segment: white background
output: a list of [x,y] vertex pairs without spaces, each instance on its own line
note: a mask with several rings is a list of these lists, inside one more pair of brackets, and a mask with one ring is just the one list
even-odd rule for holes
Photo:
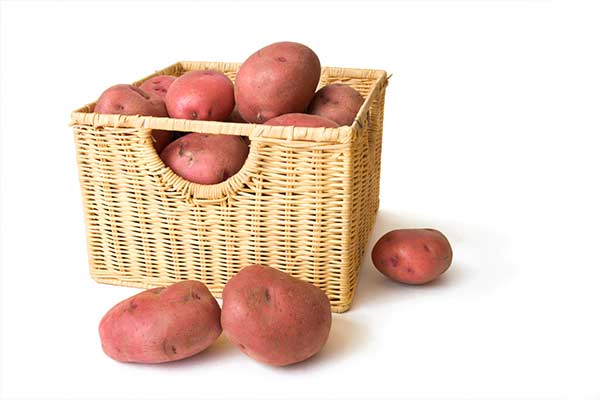
[[[412,1],[393,3],[177,3],[12,2],[1,5],[1,359],[0,392],[3,398],[107,399],[112,398],[287,398],[600,399],[600,234],[599,225],[600,47],[600,2],[554,1]],[[96,330],[99,320],[112,305],[139,290],[95,284],[88,275],[82,211],[72,132],[68,126],[70,111],[93,100],[111,84],[132,81],[179,60],[242,61],[259,47],[280,40],[297,40],[314,48],[324,65],[384,69],[393,74],[387,92],[382,163],[381,206],[373,239],[395,227],[435,227],[446,233],[454,247],[454,265],[436,284],[409,288],[384,279],[365,257],[353,309],[335,317],[329,342],[319,356],[291,368],[277,369],[260,365],[237,351],[223,336],[207,351],[186,361],[156,366],[125,365],[103,355]]]

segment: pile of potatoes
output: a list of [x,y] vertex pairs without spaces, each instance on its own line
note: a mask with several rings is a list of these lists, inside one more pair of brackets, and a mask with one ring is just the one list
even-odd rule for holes
[[[222,333],[243,352],[257,361],[274,366],[284,366],[304,361],[319,352],[327,342],[332,322],[330,302],[324,292],[315,286],[271,267],[252,265],[244,268],[229,280],[223,291],[221,308],[204,283],[192,280],[179,282],[167,287],[146,290],[115,305],[101,320],[99,330],[103,350],[110,357],[121,362],[158,363],[179,360],[200,353],[214,343]],[[332,128],[352,124],[365,99],[356,90],[344,84],[330,84],[316,92],[321,70],[319,58],[311,49],[299,43],[278,42],[258,50],[241,65],[234,84],[221,72],[209,70],[188,72],[179,77],[161,75],[147,80],[139,87],[120,84],[107,89],[98,100],[94,109],[95,113],[135,115],[258,124]],[[165,164],[184,179],[201,184],[214,184],[224,181],[239,171],[247,158],[249,141],[244,137],[193,132],[181,133],[153,130],[154,146]],[[435,229],[399,229],[387,233],[378,240],[372,251],[372,263],[385,276],[404,284],[423,284],[433,281],[448,269],[452,261],[452,249],[446,237]]]
[[[253,53],[241,66],[237,74],[235,86],[224,73],[213,70],[190,71],[179,77],[160,75],[147,80],[138,87],[124,84],[115,85],[103,92],[96,104],[94,112],[102,114],[138,115],[184,119],[274,125],[333,128],[352,124],[364,100],[360,93],[348,85],[337,83],[325,86],[315,93],[320,79],[321,69],[320,60],[313,50],[303,44],[291,42],[278,42],[267,46]],[[202,132],[178,133],[168,131],[154,130],[152,134],[154,146],[164,163],[185,180],[201,184],[215,184],[225,181],[241,169],[249,153],[249,142],[246,137],[207,134]]]
[[222,295],[223,303],[222,309],[203,283],[191,280],[178,282],[168,287],[147,290],[117,304],[101,320],[99,330],[104,352],[113,359],[124,362],[157,363],[179,360],[201,352],[214,343],[223,330],[228,339],[249,356],[268,365],[282,366],[300,362],[316,354],[324,345],[328,337],[332,321],[329,301],[325,293],[313,285],[275,269],[253,264],[243,269],[227,282]]

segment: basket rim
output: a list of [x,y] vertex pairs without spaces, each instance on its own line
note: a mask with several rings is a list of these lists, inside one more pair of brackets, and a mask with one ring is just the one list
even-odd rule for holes
[[[368,117],[368,111],[376,95],[387,85],[389,76],[385,70],[335,67],[322,66],[321,76],[335,75],[350,78],[374,78],[375,80],[352,125],[335,128],[280,126],[270,126],[259,124],[192,120],[134,115],[106,114],[93,113],[95,102],[89,103],[71,112],[71,125],[83,125],[95,127],[134,128],[151,129],[246,136],[252,139],[268,138],[295,141],[350,143],[365,123]],[[171,73],[175,70],[204,69],[237,70],[242,63],[191,61],[179,61],[132,83],[136,87],[146,80],[158,75]]]

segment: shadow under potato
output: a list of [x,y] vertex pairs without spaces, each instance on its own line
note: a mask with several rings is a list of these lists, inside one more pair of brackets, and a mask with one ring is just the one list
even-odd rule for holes
[[352,320],[341,314],[333,314],[332,326],[328,340],[322,350],[314,356],[302,362],[283,367],[273,367],[276,368],[281,368],[286,371],[299,370],[306,368],[311,368],[321,364],[338,363],[352,354],[354,349],[363,347],[369,339],[366,327],[357,321]]
[[[191,357],[177,361],[160,364],[149,364],[150,368],[155,366],[179,368],[193,368],[204,365],[212,365],[216,362],[232,357],[243,357],[268,369],[286,371],[301,370],[305,368],[313,368],[322,364],[337,363],[353,353],[353,349],[359,348],[368,342],[367,331],[364,326],[339,314],[333,314],[332,326],[328,340],[322,350],[314,356],[302,362],[281,367],[270,366],[256,361],[245,355],[222,334],[211,346],[204,351]],[[142,364],[134,364],[138,365],[149,366]]]

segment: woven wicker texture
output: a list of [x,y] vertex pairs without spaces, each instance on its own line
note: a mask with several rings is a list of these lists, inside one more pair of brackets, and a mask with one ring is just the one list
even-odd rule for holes
[[[298,128],[132,116],[93,114],[93,102],[72,113],[72,117],[86,224],[90,274],[97,282],[145,288],[169,284],[182,279],[196,279],[204,282],[217,297],[228,279],[246,265],[257,263],[274,267],[319,286],[329,296],[334,313],[349,310],[357,283],[361,262],[378,207],[380,164],[384,101],[387,74],[383,71],[323,67],[320,85],[337,82],[349,83],[367,99],[352,127],[330,128]],[[164,165],[152,147],[151,128],[159,129],[249,136],[251,140],[250,153],[241,171],[226,181],[216,185],[200,185],[183,180]],[[188,70],[215,69],[224,72],[233,80],[239,64],[224,63],[180,62],[135,83],[137,85],[152,76],[162,74],[180,75]]]

